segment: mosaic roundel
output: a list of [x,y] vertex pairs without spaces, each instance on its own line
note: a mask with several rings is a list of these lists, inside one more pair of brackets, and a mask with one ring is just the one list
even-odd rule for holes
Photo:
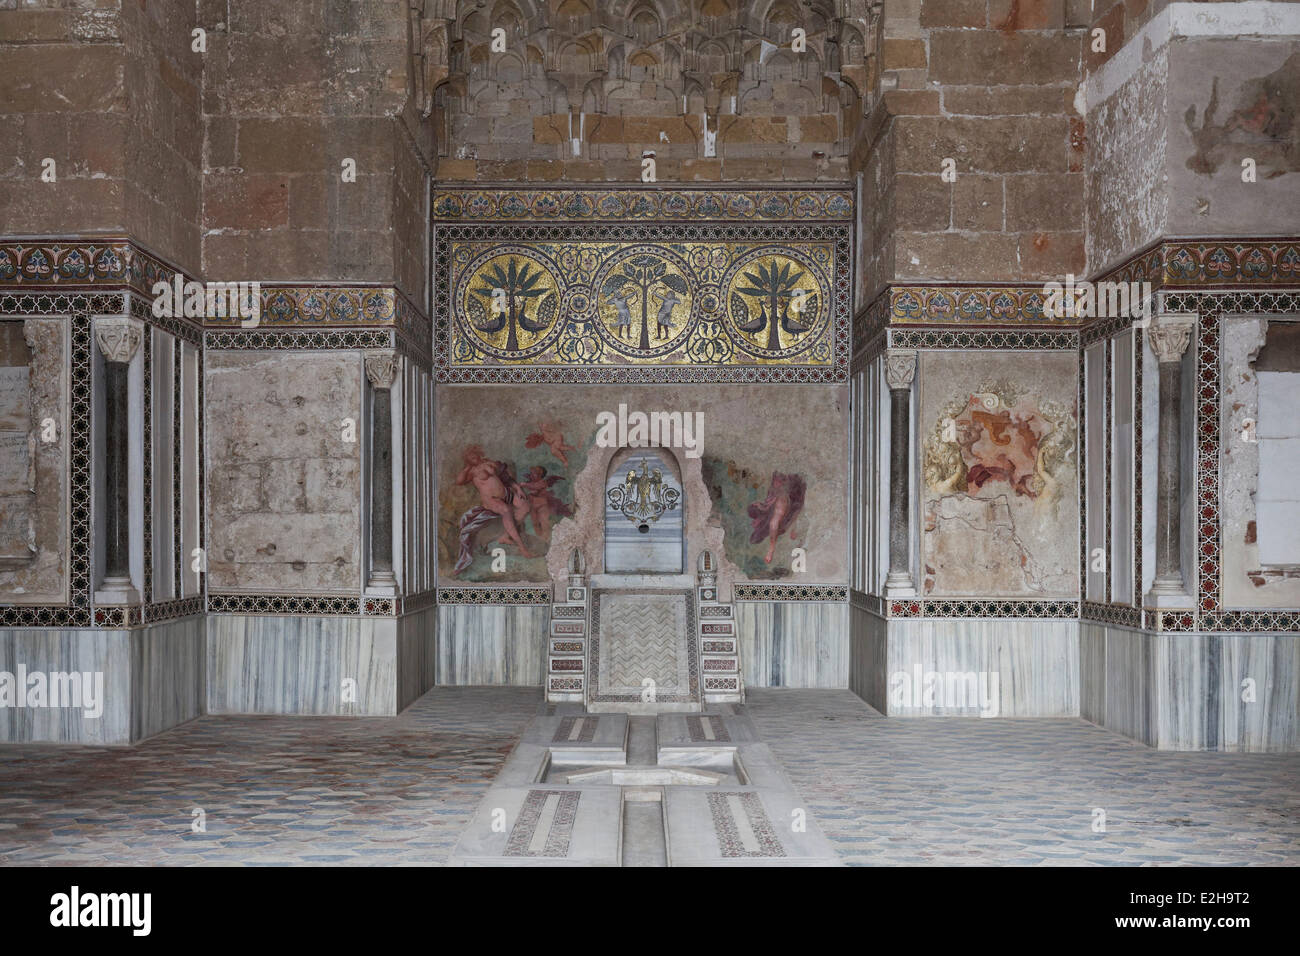
[[463,273],[457,294],[460,303],[459,318],[463,329],[483,352],[501,359],[518,360],[536,355],[548,349],[561,332],[560,303],[563,292],[556,278],[559,272],[555,264],[532,248],[500,245],[477,257]]
[[618,353],[639,358],[665,355],[679,348],[689,337],[697,322],[698,308],[691,290],[691,270],[681,258],[659,246],[634,245],[620,251],[605,262],[595,278],[597,326],[608,346]]
[[827,295],[829,285],[821,268],[810,258],[788,247],[762,247],[738,258],[727,271],[721,282],[722,308],[729,330],[738,347],[759,358],[785,358],[806,351],[820,341],[831,313]]

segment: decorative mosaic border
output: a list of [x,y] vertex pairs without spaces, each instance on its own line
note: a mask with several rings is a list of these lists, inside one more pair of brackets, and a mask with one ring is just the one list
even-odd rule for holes
[[125,238],[76,239],[66,238],[0,239],[0,286],[39,288],[54,292],[87,287],[124,287],[148,297],[157,282],[173,283],[180,270]]
[[[848,224],[813,222],[799,223],[725,224],[706,226],[695,223],[595,223],[510,225],[441,224],[435,231],[433,265],[434,299],[433,316],[435,373],[438,384],[518,384],[551,383],[573,384],[726,383],[746,384],[767,383],[787,384],[842,383],[848,379],[851,344],[851,282],[852,230]],[[832,358],[828,364],[811,365],[755,359],[754,364],[648,364],[536,365],[523,360],[506,364],[454,365],[452,359],[453,312],[451,282],[451,244],[464,241],[527,244],[545,241],[584,241],[667,245],[682,242],[714,242],[781,243],[817,241],[836,243],[831,273],[830,323],[827,330]]]
[[705,186],[660,187],[629,189],[602,187],[578,188],[443,188],[436,191],[430,206],[433,222],[459,221],[496,222],[533,221],[598,221],[709,220],[732,221],[828,220],[852,222],[855,204],[851,190],[821,188],[799,189],[722,189]]
[[926,286],[908,285],[890,286],[888,290],[889,307],[888,317],[891,324],[958,324],[964,327],[981,324],[996,325],[1015,325],[1030,324],[1057,327],[1077,327],[1084,323],[1076,317],[1051,318],[1044,313],[1045,297],[1042,284],[1032,286],[1018,285],[960,285]]
[[1142,627],[1143,617],[1141,608],[1133,606],[1084,601],[1081,606],[1080,619],[1086,621],[1094,621],[1111,625],[1123,626],[1138,629]]
[[1300,282],[1300,238],[1252,239],[1211,239],[1162,240],[1153,246],[1140,251],[1102,277],[1102,281],[1149,281],[1156,287],[1238,285],[1294,285]]
[[888,347],[904,349],[928,349],[1052,350],[1072,351],[1079,347],[1079,333],[1075,330],[1050,330],[1028,331],[996,330],[908,329],[891,328],[888,332]]
[[1197,500],[1195,589],[1197,594],[1195,611],[1153,611],[1160,630],[1215,632],[1227,631],[1266,632],[1293,631],[1298,612],[1258,609],[1223,608],[1220,604],[1221,534],[1219,515],[1220,481],[1220,437],[1222,406],[1220,333],[1223,314],[1300,313],[1300,291],[1252,291],[1236,290],[1215,292],[1173,292],[1165,298],[1166,309],[1176,312],[1193,312],[1199,315],[1197,334],[1193,342],[1196,378],[1195,433],[1196,491]]
[[764,601],[803,602],[840,602],[848,600],[848,587],[833,585],[793,585],[750,583],[735,583],[733,587],[733,601],[739,602]]
[[[543,790],[537,789],[528,791],[515,823],[511,830],[503,855],[510,857],[567,857],[581,794],[580,790]],[[557,804],[542,850],[537,853],[530,848],[540,822],[545,803],[549,797],[555,797]]]
[[452,587],[448,588],[438,588],[436,600],[438,605],[549,605],[553,602],[550,588],[544,587]]
[[[774,858],[785,857],[786,853],[762,805],[759,795],[752,791],[737,792],[708,792],[706,796],[720,853],[723,858]],[[733,797],[738,798],[751,834],[758,844],[758,850],[748,850],[741,838],[738,823],[735,819],[730,802]]]
[[1080,601],[1074,600],[1009,599],[995,600],[964,599],[887,599],[889,618],[1010,618],[1033,619],[1078,619],[1080,615]]

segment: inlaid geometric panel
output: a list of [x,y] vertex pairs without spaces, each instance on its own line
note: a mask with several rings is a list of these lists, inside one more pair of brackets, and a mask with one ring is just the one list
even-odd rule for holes
[[699,667],[697,656],[694,608],[688,592],[640,591],[597,591],[593,595],[593,624],[591,644],[591,700],[611,702],[641,702],[646,679],[654,681],[654,701],[659,702],[697,702]]

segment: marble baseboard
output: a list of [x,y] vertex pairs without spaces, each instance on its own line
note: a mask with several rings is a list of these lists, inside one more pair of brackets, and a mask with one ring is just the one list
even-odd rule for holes
[[888,673],[888,619],[856,605],[850,605],[849,688],[873,708],[882,713],[887,711]]
[[[1300,634],[1211,634],[1155,633],[1083,622],[1080,640],[1080,658],[1084,685],[1082,717],[1160,750],[1258,752],[1293,752],[1300,749]],[[1249,680],[1255,700],[1242,700]]]
[[849,687],[849,605],[845,602],[740,601],[734,604],[741,670],[747,687],[844,688]]
[[[861,622],[856,639],[855,691],[887,716],[1077,717],[1080,713],[1078,620],[955,619],[878,619]],[[880,626],[886,629],[883,669]]]
[[498,606],[465,604],[461,605],[438,605],[437,610],[437,685],[486,685],[543,686],[547,659],[547,637],[550,615],[550,606]]
[[93,693],[80,699],[81,706],[0,707],[0,742],[64,743],[98,745],[130,745],[196,717],[203,713],[204,621],[200,615],[151,626],[127,630],[97,629],[13,629],[0,631],[0,671],[16,675],[21,666],[28,675],[47,675],[76,673],[88,676]]
[[207,668],[208,713],[219,714],[277,714],[353,716],[394,716],[399,710],[399,618],[212,615],[208,617]]

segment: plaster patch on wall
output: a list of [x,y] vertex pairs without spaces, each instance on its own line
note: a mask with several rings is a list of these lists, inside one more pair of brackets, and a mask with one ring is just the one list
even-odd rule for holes
[[1300,607],[1300,579],[1262,573],[1256,527],[1260,459],[1259,442],[1247,440],[1246,421],[1260,422],[1258,378],[1251,364],[1264,345],[1269,321],[1263,317],[1227,316],[1222,336],[1222,395],[1221,424],[1222,470],[1220,512],[1221,534],[1221,603],[1227,607]]
[[[210,352],[206,372],[206,407],[209,490],[209,586],[218,590],[275,591],[360,590],[361,525],[362,369],[356,354],[303,353]],[[346,441],[344,419],[355,423],[355,441]]]

